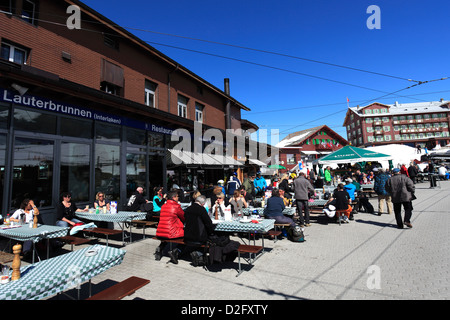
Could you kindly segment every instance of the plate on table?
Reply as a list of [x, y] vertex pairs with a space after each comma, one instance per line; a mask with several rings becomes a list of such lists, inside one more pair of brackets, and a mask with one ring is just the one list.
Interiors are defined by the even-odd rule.
[[241, 223], [249, 223], [252, 221], [249, 219], [243, 219], [239, 220]]

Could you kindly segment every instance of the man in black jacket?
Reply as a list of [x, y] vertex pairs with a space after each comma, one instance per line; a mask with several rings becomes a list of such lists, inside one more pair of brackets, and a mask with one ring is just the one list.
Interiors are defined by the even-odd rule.
[[185, 210], [185, 221], [184, 238], [186, 242], [189, 242], [205, 244], [208, 239], [209, 235], [213, 234], [214, 230], [214, 226], [211, 219], [208, 214], [204, 206], [206, 202], [206, 197], [202, 195], [196, 198], [194, 203]]

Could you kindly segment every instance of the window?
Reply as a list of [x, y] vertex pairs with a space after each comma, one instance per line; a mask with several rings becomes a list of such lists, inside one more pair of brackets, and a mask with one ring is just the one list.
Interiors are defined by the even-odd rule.
[[178, 116], [185, 118], [187, 118], [187, 108], [188, 98], [184, 97], [185, 96], [178, 95]]
[[390, 126], [383, 126], [383, 131], [385, 132], [389, 132], [390, 130]]
[[54, 145], [52, 141], [26, 138], [15, 137], [13, 152], [13, 169], [12, 192], [11, 196], [13, 208], [19, 208], [20, 204], [25, 194], [28, 198], [33, 199], [36, 205], [48, 206], [52, 205], [51, 197], [53, 188], [53, 173]]
[[204, 106], [198, 103], [196, 103], [195, 110], [195, 121], [199, 121], [197, 122], [203, 123], [203, 114]]
[[102, 59], [101, 70], [101, 77], [100, 90], [110, 94], [121, 96], [123, 91], [122, 89], [124, 85], [124, 72], [122, 68], [106, 60]]
[[369, 136], [367, 137], [368, 141], [369, 142], [374, 142], [375, 141], [374, 136]]
[[400, 129], [401, 128], [397, 125], [394, 126], [394, 131], [399, 131]]
[[373, 122], [373, 119], [372, 118], [368, 118], [364, 121], [369, 124]]
[[0, 10], [6, 12], [10, 13], [14, 13], [15, 9], [15, 0], [4, 0], [0, 1]]
[[61, 145], [61, 152], [63, 161], [61, 161], [60, 174], [60, 189], [62, 190], [71, 192], [73, 202], [89, 201], [90, 161], [90, 147], [88, 144], [68, 143], [63, 142]]
[[145, 105], [146, 105], [150, 107], [156, 108], [156, 101], [155, 96], [156, 94], [157, 84], [151, 81], [147, 80], [145, 80]]
[[382, 120], [384, 122], [389, 122], [389, 117], [383, 117]]
[[286, 160], [287, 164], [295, 164], [295, 155], [293, 154], [287, 154], [286, 156]]
[[7, 42], [2, 42], [1, 47], [1, 58], [18, 64], [26, 64], [26, 63], [28, 56], [29, 49], [15, 45], [12, 44]]
[[384, 141], [391, 141], [391, 135], [385, 135], [384, 137]]
[[24, 0], [22, 4], [22, 11], [21, 15], [23, 20], [34, 25], [37, 25], [38, 13], [38, 1], [36, 0]]

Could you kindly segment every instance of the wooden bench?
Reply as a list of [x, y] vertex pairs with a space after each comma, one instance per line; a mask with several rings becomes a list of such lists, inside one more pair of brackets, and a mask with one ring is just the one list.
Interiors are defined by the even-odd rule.
[[122, 234], [122, 231], [120, 230], [111, 229], [103, 228], [93, 228], [89, 229], [85, 229], [82, 231], [87, 232], [88, 232], [96, 234], [102, 234], [106, 236], [106, 244], [108, 247], [108, 244], [109, 236], [113, 235]]
[[131, 295], [136, 291], [151, 282], [149, 280], [133, 276], [108, 288], [90, 297], [85, 300], [120, 300], [127, 296]]
[[148, 227], [153, 226], [158, 224], [158, 222], [156, 221], [138, 220], [134, 220], [130, 222], [135, 225], [142, 226], [143, 232], [143, 237], [145, 240], [145, 231], [146, 227]]
[[7, 263], [12, 262], [14, 258], [14, 254], [0, 251], [0, 263], [4, 264]]
[[87, 243], [91, 241], [90, 239], [89, 239], [68, 235], [66, 236], [65, 236], [57, 238], [57, 240], [59, 240], [71, 245], [71, 251], [73, 251], [73, 246], [75, 245], [79, 245]]
[[[238, 273], [236, 277], [240, 275], [243, 271], [242, 272], [240, 257], [241, 259], [241, 254], [249, 254], [249, 258], [247, 259], [246, 259], [250, 266], [251, 265], [252, 265], [256, 258], [256, 255], [262, 251], [264, 247], [260, 246], [250, 245], [245, 245], [241, 244], [238, 249]], [[254, 255], [254, 257], [252, 260], [252, 255]]]

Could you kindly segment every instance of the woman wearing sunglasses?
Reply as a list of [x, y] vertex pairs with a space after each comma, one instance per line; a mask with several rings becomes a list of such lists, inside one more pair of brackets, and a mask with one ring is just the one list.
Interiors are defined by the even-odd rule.
[[75, 212], [85, 212], [89, 209], [79, 209], [75, 203], [71, 202], [71, 194], [68, 192], [63, 192], [62, 195], [62, 201], [58, 204], [57, 209], [57, 218], [56, 225], [63, 227], [73, 226], [78, 223], [81, 223], [81, 221], [75, 218]]

